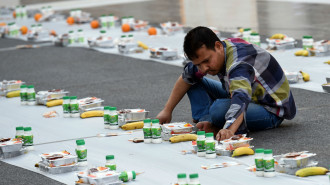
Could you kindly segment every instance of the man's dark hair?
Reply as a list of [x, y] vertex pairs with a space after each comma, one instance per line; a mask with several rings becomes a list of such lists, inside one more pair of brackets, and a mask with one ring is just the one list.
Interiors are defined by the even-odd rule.
[[215, 42], [220, 40], [214, 32], [210, 29], [206, 27], [199, 26], [189, 31], [185, 37], [183, 46], [184, 48], [184, 52], [187, 58], [190, 60], [197, 58], [196, 52], [201, 46], [205, 45], [207, 49], [210, 49], [215, 50]]

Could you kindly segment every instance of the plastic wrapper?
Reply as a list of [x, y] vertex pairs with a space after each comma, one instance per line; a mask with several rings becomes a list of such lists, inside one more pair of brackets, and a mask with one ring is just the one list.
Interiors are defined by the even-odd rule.
[[166, 23], [161, 23], [160, 25], [162, 29], [162, 31], [164, 34], [171, 35], [175, 34], [177, 32], [181, 32], [183, 29], [183, 25], [182, 25], [177, 22], [164, 22]]
[[132, 27], [134, 31], [138, 31], [143, 30], [147, 28], [149, 23], [148, 21], [138, 20], [137, 20], [130, 26]]
[[330, 41], [328, 40], [323, 40], [319, 41], [313, 43], [313, 48], [309, 48], [309, 52], [311, 53], [311, 56], [315, 56], [320, 57], [329, 56], [330, 54]]
[[211, 169], [222, 168], [231, 166], [240, 165], [239, 163], [235, 162], [225, 162], [221, 163], [208, 165], [206, 166], [202, 165], [201, 168], [206, 170]]
[[38, 164], [38, 166], [40, 170], [41, 171], [46, 172], [52, 174], [57, 174], [66, 173], [70, 172], [75, 171], [77, 170], [78, 164], [76, 163], [71, 165], [55, 167], [50, 167], [46, 164], [41, 161]]
[[87, 42], [88, 40], [88, 45], [91, 47], [108, 48], [114, 48], [115, 46], [114, 42], [112, 38], [113, 37], [106, 37], [104, 38], [100, 37], [96, 39], [88, 39]]
[[120, 174], [114, 171], [109, 171], [109, 169], [105, 167], [98, 167], [96, 168], [92, 168], [86, 171], [84, 171], [76, 173], [77, 177], [79, 178], [79, 182], [81, 182], [86, 184], [103, 185], [107, 185], [112, 184], [123, 183], [119, 180], [119, 176]]
[[163, 140], [167, 141], [173, 136], [183, 134], [188, 134], [193, 133], [193, 125], [190, 124], [185, 122], [173, 122], [175, 123], [170, 123], [161, 125], [161, 127], [162, 131], [161, 136]]
[[7, 138], [5, 139], [1, 139], [0, 142], [0, 152], [4, 153], [20, 151], [22, 148], [23, 143], [21, 139], [15, 139]]
[[20, 80], [12, 80], [6, 81], [8, 80], [2, 80], [4, 81], [0, 82], [0, 95], [5, 95], [9, 92], [13, 91], [20, 90], [20, 86], [25, 83]]
[[97, 107], [101, 107], [102, 103], [103, 102], [105, 101], [101, 99], [96, 97], [85, 97], [87, 98], [80, 99], [78, 100], [79, 106], [80, 111], [82, 112], [86, 112], [87, 109], [89, 109]]
[[77, 156], [75, 155], [73, 155], [66, 151], [61, 151], [63, 152], [56, 152], [45, 154], [41, 154], [40, 156], [42, 159], [42, 163], [50, 167], [57, 167], [65, 165], [69, 165], [77, 163]]
[[128, 42], [130, 43], [119, 43], [118, 46], [118, 51], [123, 54], [136, 53], [142, 53], [143, 51], [143, 49], [137, 46], [139, 45], [136, 43]]
[[53, 111], [45, 112], [43, 115], [43, 117], [48, 118], [52, 118], [60, 116], [59, 115], [54, 109]]
[[268, 43], [268, 47], [269, 49], [273, 49], [282, 50], [291, 49], [295, 48], [296, 43], [297, 43], [294, 38], [290, 37], [288, 37], [286, 36], [283, 40], [279, 39], [272, 39], [266, 38], [266, 40]]
[[178, 54], [177, 50], [171, 49], [172, 48], [163, 47], [161, 48], [150, 48], [150, 56], [151, 58], [155, 58], [163, 60], [174, 60], [178, 58]]
[[284, 71], [286, 76], [289, 83], [292, 84], [297, 83], [302, 80], [302, 76], [301, 73], [297, 72], [290, 72]]
[[303, 151], [301, 152], [294, 152], [280, 155], [274, 156], [274, 158], [280, 165], [284, 165], [287, 167], [296, 168], [305, 167], [313, 161], [313, 157], [317, 155], [313, 153], [308, 153], [307, 151]]
[[47, 101], [58, 99], [61, 99], [69, 93], [70, 92], [60, 89], [52, 89], [54, 90], [42, 91], [38, 91], [36, 95], [36, 100], [38, 104], [46, 105]]
[[281, 173], [285, 173], [291, 175], [295, 175], [296, 171], [297, 171], [304, 168], [309, 167], [313, 167], [317, 166], [318, 162], [314, 161], [309, 162], [305, 167], [298, 167], [294, 168], [288, 165], [282, 164], [278, 164], [276, 161], [274, 168], [275, 166], [275, 171]]
[[229, 150], [235, 150], [236, 148], [243, 147], [250, 147], [250, 141], [254, 139], [252, 138], [246, 137], [246, 135], [244, 134], [242, 135], [236, 135], [230, 138], [231, 139], [227, 139], [219, 142], [222, 144], [223, 144], [224, 149]]
[[127, 122], [131, 122], [140, 121], [146, 119], [148, 115], [149, 111], [145, 111], [145, 109], [125, 109], [117, 111], [118, 115], [118, 118], [119, 126], [121, 126], [127, 123]]

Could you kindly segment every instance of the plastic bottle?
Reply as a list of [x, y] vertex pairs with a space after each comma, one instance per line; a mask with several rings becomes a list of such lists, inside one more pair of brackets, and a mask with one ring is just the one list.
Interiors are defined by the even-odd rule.
[[36, 33], [36, 25], [34, 24], [32, 25], [31, 26], [31, 32], [32, 34]]
[[74, 11], [76, 10], [72, 9], [70, 11], [70, 17], [74, 17], [75, 16], [75, 12]]
[[102, 39], [102, 40], [106, 40], [106, 31], [104, 30], [100, 30], [100, 35]]
[[160, 124], [159, 123], [159, 119], [153, 119], [152, 122], [152, 127], [151, 125], [152, 133], [152, 143], [157, 143], [155, 144], [162, 143], [161, 132]]
[[312, 36], [303, 36], [302, 43], [304, 51], [305, 50], [307, 50], [307, 48], [313, 48], [313, 46], [314, 40]]
[[181, 174], [177, 174], [178, 181], [177, 182], [178, 185], [188, 185], [187, 178], [186, 179], [186, 174], [184, 173], [179, 173]]
[[42, 32], [43, 28], [43, 25], [42, 24], [38, 24], [37, 27], [37, 32], [40, 32], [38, 33]]
[[109, 129], [110, 127], [110, 122], [109, 124], [110, 118], [110, 107], [109, 106], [105, 106], [104, 109], [104, 127], [105, 129]]
[[73, 96], [71, 97], [70, 98], [70, 115], [71, 117], [75, 117], [76, 118], [80, 116], [79, 109], [79, 105], [77, 100], [77, 96]]
[[245, 28], [243, 32], [243, 40], [247, 41], [248, 43], [250, 40], [251, 28]]
[[115, 20], [113, 14], [109, 14], [108, 17], [108, 25], [110, 29], [114, 28], [115, 26]]
[[71, 116], [70, 105], [70, 97], [66, 96], [64, 96], [63, 99], [63, 105], [62, 103], [63, 111], [63, 117], [66, 118], [70, 117]]
[[41, 14], [45, 15], [47, 12], [46, 7], [42, 7], [41, 10]]
[[128, 39], [126, 35], [121, 35], [120, 42], [125, 43], [126, 43]]
[[109, 118], [109, 126], [110, 124], [109, 128], [113, 130], [115, 129], [119, 129], [118, 119], [117, 108], [115, 107], [110, 107]]
[[18, 126], [20, 127], [16, 127], [16, 131], [15, 138], [19, 138], [23, 139], [24, 135], [24, 127], [22, 126]]
[[80, 18], [82, 15], [82, 10], [80, 9], [76, 9], [76, 17]]
[[85, 142], [82, 138], [82, 140], [76, 140], [77, 147], [76, 150], [76, 154], [78, 158], [78, 165], [81, 166], [87, 166], [87, 150], [85, 146]]
[[27, 19], [28, 18], [26, 6], [24, 4], [22, 7], [22, 14], [21, 12], [22, 19]]
[[29, 85], [27, 91], [27, 104], [30, 105], [35, 105], [36, 103], [36, 99], [35, 90], [33, 85]]
[[190, 174], [189, 177], [190, 178], [189, 185], [200, 185], [200, 183], [198, 177], [199, 177], [197, 173], [195, 174]]
[[121, 22], [122, 26], [123, 24], [127, 24], [128, 18], [127, 20], [127, 16], [126, 18], [125, 16], [121, 18]]
[[129, 16], [128, 19], [128, 21], [127, 21], [129, 25], [133, 25], [135, 22], [135, 20], [133, 16]]
[[82, 29], [79, 29], [78, 32], [78, 39], [77, 39], [79, 43], [84, 43], [84, 34]]
[[198, 131], [197, 134], [197, 156], [201, 157], [205, 157], [206, 153], [206, 144], [205, 131]]
[[102, 29], [106, 29], [107, 27], [107, 19], [106, 15], [103, 14], [100, 18], [101, 24]]
[[69, 31], [69, 41], [68, 39], [69, 44], [73, 44], [75, 41], [74, 31], [70, 30], [72, 31]]
[[152, 135], [151, 124], [151, 120], [149, 119], [145, 119], [144, 122], [143, 132], [144, 134], [144, 143], [151, 143], [152, 141]]
[[264, 149], [262, 148], [258, 148], [256, 149], [255, 150], [255, 157], [256, 173], [255, 171], [256, 176], [260, 177], [264, 176], [264, 166], [263, 162], [264, 154]]
[[214, 137], [213, 133], [206, 133], [206, 142], [205, 140], [206, 146], [206, 152], [205, 157], [209, 159], [214, 158], [216, 158], [215, 145]]
[[273, 177], [277, 174], [275, 174], [274, 162], [273, 153], [271, 149], [265, 149], [264, 152], [264, 156], [263, 160], [264, 164], [264, 177]]
[[20, 95], [21, 105], [26, 105], [27, 103], [27, 86], [25, 85], [21, 85], [20, 88]]
[[32, 128], [30, 127], [25, 127], [24, 130], [23, 142], [23, 146], [27, 147], [28, 150], [32, 150], [33, 148], [33, 139]]
[[16, 17], [16, 19], [21, 19], [22, 18], [21, 15], [21, 11], [22, 11], [20, 6], [18, 4], [15, 9]]
[[128, 40], [127, 38], [128, 42], [133, 42], [134, 41], [134, 37], [131, 33], [129, 36], [128, 34]]
[[260, 46], [260, 37], [258, 33], [251, 33], [250, 36], [250, 43], [253, 44]]
[[135, 171], [124, 171], [123, 173], [122, 171], [119, 177], [120, 180], [124, 182], [126, 182], [136, 179], [136, 175]]
[[115, 171], [116, 171], [116, 165], [114, 159], [114, 155], [107, 155], [106, 158], [106, 162], [105, 167], [108, 167], [110, 170]]

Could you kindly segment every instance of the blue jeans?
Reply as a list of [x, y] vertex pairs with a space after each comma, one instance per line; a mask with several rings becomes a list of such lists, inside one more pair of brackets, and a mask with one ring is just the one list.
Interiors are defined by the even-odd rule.
[[[219, 81], [217, 81], [204, 77], [201, 82], [194, 85], [189, 89], [187, 93], [191, 104], [192, 116], [194, 120], [199, 121], [208, 121], [218, 128], [222, 129], [225, 123], [225, 116], [231, 104], [231, 100], [229, 94], [222, 87], [222, 83]], [[282, 123], [283, 119], [268, 111], [261, 105], [250, 102], [248, 106], [247, 110], [245, 114], [245, 122], [247, 126], [248, 130], [253, 131], [264, 130], [278, 127]]]

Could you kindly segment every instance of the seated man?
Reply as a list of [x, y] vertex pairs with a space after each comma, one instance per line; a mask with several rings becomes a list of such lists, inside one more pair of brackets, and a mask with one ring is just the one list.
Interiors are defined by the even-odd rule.
[[[173, 110], [187, 92], [191, 104], [192, 116], [197, 123], [197, 128], [209, 132], [213, 132], [218, 140], [228, 139], [235, 134], [247, 133], [249, 129], [251, 131], [263, 130], [278, 127], [284, 119], [293, 119], [296, 113], [296, 106], [285, 75], [282, 69], [274, 57], [265, 50], [255, 45], [250, 44], [241, 39], [235, 38], [222, 41], [208, 28], [204, 27], [196, 27], [187, 33], [184, 40], [184, 51], [187, 58], [192, 61], [185, 65], [183, 72], [176, 82], [169, 98], [164, 108], [157, 116], [161, 123], [167, 123], [171, 121]], [[203, 77], [207, 74], [219, 77], [220, 82], [209, 78]]]

